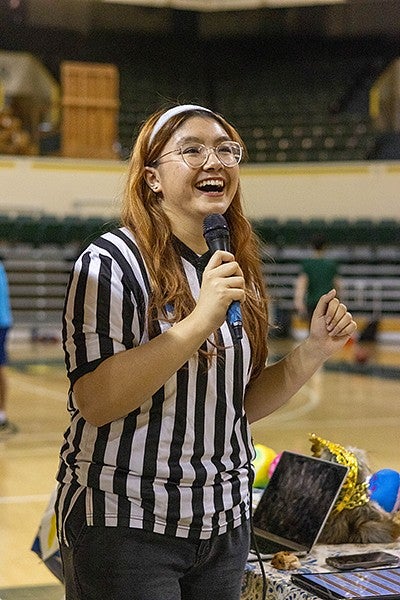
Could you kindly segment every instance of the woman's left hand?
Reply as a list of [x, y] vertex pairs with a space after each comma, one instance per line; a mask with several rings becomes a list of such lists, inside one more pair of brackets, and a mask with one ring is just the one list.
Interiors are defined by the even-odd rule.
[[336, 296], [336, 290], [334, 289], [321, 297], [315, 309], [311, 320], [309, 336], [305, 341], [297, 345], [282, 359], [266, 366], [257, 378], [251, 382], [246, 393], [245, 404], [246, 413], [250, 423], [263, 418], [285, 404], [309, 379], [324, 363], [330, 356], [342, 348], [355, 332], [357, 326], [347, 308]]
[[348, 309], [336, 296], [336, 291], [334, 289], [321, 297], [314, 311], [310, 325], [310, 341], [312, 340], [318, 344], [323, 355], [327, 358], [343, 347], [352, 336], [357, 329], [357, 325]]

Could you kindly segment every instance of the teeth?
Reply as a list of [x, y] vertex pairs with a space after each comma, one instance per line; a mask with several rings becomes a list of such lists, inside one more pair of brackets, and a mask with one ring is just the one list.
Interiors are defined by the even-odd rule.
[[213, 179], [211, 180], [205, 180], [199, 183], [197, 187], [213, 186], [222, 188], [224, 185], [224, 183], [220, 180]]

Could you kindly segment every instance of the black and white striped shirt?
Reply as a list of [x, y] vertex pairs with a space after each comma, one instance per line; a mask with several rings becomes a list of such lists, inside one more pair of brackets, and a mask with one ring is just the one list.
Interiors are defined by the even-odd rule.
[[[222, 354], [208, 369], [196, 354], [150, 398], [144, 398], [141, 406], [125, 417], [100, 427], [89, 424], [81, 415], [74, 401], [72, 386], [79, 377], [93, 370], [104, 360], [110, 356], [148, 341], [147, 314], [150, 288], [146, 266], [131, 233], [125, 227], [103, 235], [89, 246], [76, 261], [68, 286], [63, 319], [63, 338], [67, 370], [71, 385], [68, 403], [71, 419], [60, 454], [58, 507], [59, 523], [63, 522], [80, 493], [85, 493], [87, 525], [127, 526], [183, 537], [205, 539], [240, 525], [249, 515], [249, 459], [252, 453], [251, 435], [243, 405], [244, 392], [250, 376], [251, 362], [249, 343], [245, 331], [241, 343], [233, 344], [229, 324], [225, 322], [218, 332], [223, 349]], [[200, 257], [177, 240], [185, 273], [194, 297], [198, 298], [202, 271], [210, 256]], [[156, 323], [160, 334], [171, 325], [161, 319]]]

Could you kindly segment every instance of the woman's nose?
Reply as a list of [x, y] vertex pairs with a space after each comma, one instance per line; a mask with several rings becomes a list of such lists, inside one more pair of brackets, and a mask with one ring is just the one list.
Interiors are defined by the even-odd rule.
[[204, 165], [204, 168], [220, 168], [223, 166], [220, 160], [219, 159], [215, 149], [211, 147], [208, 150], [208, 154], [207, 159]]

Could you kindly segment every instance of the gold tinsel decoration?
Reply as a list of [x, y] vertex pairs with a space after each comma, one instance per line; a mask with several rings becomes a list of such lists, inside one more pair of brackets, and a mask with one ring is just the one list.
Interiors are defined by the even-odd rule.
[[314, 456], [320, 458], [325, 447], [335, 458], [337, 463], [346, 466], [349, 470], [334, 507], [332, 511], [340, 512], [344, 509], [350, 510], [357, 507], [362, 506], [369, 502], [368, 489], [368, 482], [357, 483], [358, 477], [358, 462], [354, 453], [340, 445], [320, 437], [314, 434], [310, 434], [311, 450]]

